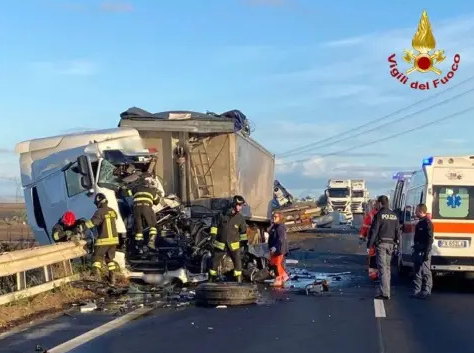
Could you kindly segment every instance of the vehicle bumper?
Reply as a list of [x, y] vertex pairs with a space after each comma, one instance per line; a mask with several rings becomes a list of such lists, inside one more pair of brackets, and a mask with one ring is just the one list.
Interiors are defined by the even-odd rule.
[[431, 269], [437, 271], [445, 271], [452, 272], [456, 271], [463, 272], [470, 272], [474, 271], [474, 257], [456, 257], [436, 256], [432, 256], [431, 263]]

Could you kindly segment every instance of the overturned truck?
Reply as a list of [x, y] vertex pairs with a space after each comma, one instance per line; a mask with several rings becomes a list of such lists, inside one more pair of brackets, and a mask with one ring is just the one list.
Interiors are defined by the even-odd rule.
[[149, 264], [159, 264], [164, 271], [183, 266], [182, 259], [188, 260], [198, 253], [198, 258], [193, 260], [193, 272], [201, 272], [205, 269], [203, 253], [209, 257], [209, 243], [201, 230], [208, 226], [213, 216], [229, 203], [233, 195], [240, 194], [246, 198], [248, 205], [243, 214], [249, 224], [251, 243], [259, 243], [270, 220], [274, 170], [274, 156], [249, 137], [243, 114], [234, 111], [219, 115], [190, 112], [169, 112], [153, 114], [134, 108], [122, 113], [118, 128], [43, 138], [22, 142], [15, 147], [20, 157], [21, 174], [29, 223], [39, 244], [54, 243], [51, 232], [53, 227], [67, 209], [73, 211], [77, 218], [90, 218], [94, 212], [93, 195], [99, 192], [106, 194], [110, 205], [120, 216], [117, 223], [117, 228], [125, 242], [130, 241], [134, 221], [124, 213], [120, 193], [121, 186], [132, 183], [136, 174], [151, 172], [160, 179], [164, 190], [162, 202], [156, 210], [161, 231], [175, 241], [161, 245], [160, 252], [130, 256], [128, 262], [132, 270], [157, 269]]

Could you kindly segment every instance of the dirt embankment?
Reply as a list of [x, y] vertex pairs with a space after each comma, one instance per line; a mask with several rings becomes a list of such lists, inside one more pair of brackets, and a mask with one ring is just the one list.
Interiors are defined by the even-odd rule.
[[18, 248], [22, 248], [32, 246], [34, 241], [34, 236], [26, 221], [26, 210], [24, 204], [10, 203], [0, 203], [0, 243], [9, 243], [16, 244]]

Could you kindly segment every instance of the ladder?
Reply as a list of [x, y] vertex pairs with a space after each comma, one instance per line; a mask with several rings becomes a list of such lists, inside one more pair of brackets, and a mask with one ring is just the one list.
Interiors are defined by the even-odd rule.
[[190, 153], [190, 158], [192, 171], [197, 193], [198, 198], [212, 198], [214, 195], [214, 185], [210, 162], [206, 147], [204, 140], [201, 140], [192, 145], [192, 149]]

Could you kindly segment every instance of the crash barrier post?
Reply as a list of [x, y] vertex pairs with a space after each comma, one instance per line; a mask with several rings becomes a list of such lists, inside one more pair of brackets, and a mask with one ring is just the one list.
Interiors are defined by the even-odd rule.
[[[0, 282], [1, 286], [0, 305], [8, 303], [18, 299], [32, 296], [52, 289], [65, 283], [78, 279], [78, 275], [74, 275], [71, 260], [86, 255], [85, 245], [86, 241], [80, 241], [76, 243], [72, 242], [66, 242], [26, 249], [3, 253], [0, 253]], [[11, 283], [10, 290], [6, 293], [8, 287], [7, 283]]]

